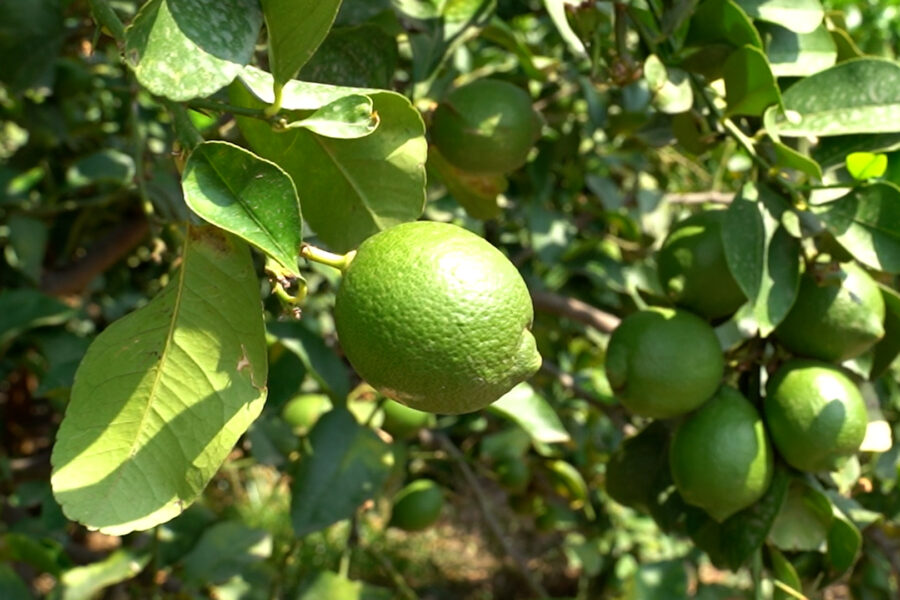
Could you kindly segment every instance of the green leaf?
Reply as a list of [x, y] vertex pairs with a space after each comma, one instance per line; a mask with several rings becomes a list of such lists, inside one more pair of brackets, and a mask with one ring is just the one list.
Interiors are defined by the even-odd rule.
[[812, 152], [812, 157], [825, 169], [839, 165], [845, 162], [847, 155], [853, 152], [887, 152], [900, 149], [900, 133], [891, 133], [887, 134], [865, 134], [834, 136], [821, 139]]
[[684, 561], [680, 560], [659, 561], [640, 565], [629, 580], [625, 582], [623, 600], [670, 600], [676, 598], [687, 598], [688, 579]]
[[198, 145], [190, 155], [182, 175], [182, 187], [185, 201], [189, 208], [206, 221], [238, 236], [269, 256], [292, 275], [299, 276], [298, 255], [302, 240], [301, 235], [302, 222], [298, 197], [291, 178], [275, 164], [257, 157], [252, 153], [228, 142], [210, 141]]
[[542, 0], [546, 10], [558, 32], [572, 53], [579, 57], [586, 57], [587, 53], [583, 43], [574, 31], [568, 21], [566, 14], [566, 0]]
[[338, 139], [354, 139], [364, 137], [372, 133], [377, 127], [379, 118], [374, 111], [372, 99], [368, 96], [353, 94], [338, 99], [313, 112], [310, 116], [287, 124], [286, 128], [303, 128], [322, 136]]
[[[776, 579], [788, 587], [798, 592], [802, 592], [802, 583], [794, 567], [776, 547], [767, 546], [772, 566], [773, 573]], [[773, 600], [794, 600], [797, 596], [792, 596], [783, 590], [775, 589], [773, 595]]]
[[0, 61], [4, 66], [0, 73], [0, 81], [12, 92], [16, 93], [35, 88], [52, 88], [55, 76], [55, 65], [64, 39], [65, 31], [63, 19], [64, 13], [61, 0], [4, 0], [0, 5]]
[[855, 180], [864, 180], [882, 177], [886, 172], [888, 164], [888, 160], [887, 155], [880, 153], [875, 154], [867, 152], [854, 152], [847, 155], [846, 160], [846, 166], [848, 171]]
[[0, 563], [0, 596], [6, 600], [31, 600], [34, 598], [26, 584], [13, 569], [10, 565]]
[[390, 446], [382, 441], [369, 429], [359, 425], [351, 413], [339, 408], [324, 414], [309, 433], [311, 453], [303, 457], [292, 484], [291, 516], [295, 534], [299, 537], [322, 529], [351, 516], [361, 504], [376, 494], [390, 473], [393, 461]]
[[305, 590], [298, 596], [298, 600], [389, 600], [395, 597], [390, 591], [358, 581], [353, 581], [340, 574], [331, 572], [319, 572]]
[[776, 77], [799, 77], [811, 75], [834, 65], [837, 59], [837, 49], [829, 31], [822, 25], [807, 33], [799, 33], [778, 25], [759, 24], [759, 29], [766, 46], [766, 54], [773, 73]]
[[856, 526], [838, 507], [832, 504], [832, 522], [827, 534], [827, 551], [826, 556], [835, 576], [840, 576], [851, 568], [859, 556], [862, 545], [862, 535]]
[[23, 332], [32, 328], [62, 324], [74, 315], [75, 311], [59, 301], [36, 290], [25, 288], [0, 290], [0, 349]]
[[300, 72], [297, 78], [305, 81], [347, 86], [390, 88], [396, 71], [399, 55], [396, 38], [384, 31], [381, 27], [371, 24], [364, 24], [359, 26], [338, 28], [333, 29], [312, 58]]
[[489, 407], [490, 411], [518, 424], [528, 433], [534, 441], [545, 443], [560, 443], [570, 441], [570, 436], [551, 405], [528, 384], [523, 382], [516, 386]]
[[508, 182], [505, 176], [501, 174], [477, 174], [469, 173], [457, 168], [445, 159], [436, 146], [428, 146], [428, 161], [427, 165], [444, 184], [448, 192], [466, 211], [473, 218], [483, 220], [495, 218], [502, 212], [497, 202], [497, 197], [506, 190]]
[[8, 217], [6, 223], [9, 228], [8, 244], [4, 252], [7, 263], [12, 267], [18, 269], [34, 283], [39, 283], [43, 268], [43, 264], [48, 238], [48, 228], [44, 221], [23, 215], [14, 213]]
[[763, 49], [763, 44], [759, 34], [748, 16], [740, 6], [732, 0], [707, 0], [698, 6], [691, 19], [686, 41], [690, 45], [704, 46], [721, 43], [739, 48], [748, 45]]
[[344, 400], [350, 392], [350, 374], [345, 364], [331, 348], [327, 346], [321, 337], [309, 329], [300, 321], [277, 321], [268, 323], [268, 331], [279, 340], [282, 345], [299, 359], [322, 387], [336, 400]]
[[873, 359], [869, 377], [872, 382], [885, 373], [892, 363], [900, 353], [900, 293], [882, 284], [880, 288], [885, 302], [886, 311], [884, 324], [885, 336], [875, 345]]
[[824, 10], [819, 0], [736, 0], [749, 16], [753, 18], [774, 23], [793, 31], [800, 33], [808, 33], [816, 29], [822, 22], [824, 15]]
[[262, 6], [268, 33], [269, 66], [274, 78], [274, 84], [279, 87], [294, 77], [300, 69], [313, 55], [328, 33], [335, 19], [341, 4], [341, 0], [262, 0]]
[[798, 290], [800, 273], [800, 242], [789, 235], [780, 222], [781, 214], [787, 209], [783, 200], [766, 188], [756, 189], [749, 183], [729, 206], [723, 225], [722, 234], [727, 263], [735, 279], [748, 298], [761, 335], [766, 337], [781, 322], [793, 304]]
[[[761, 150], [774, 166], [784, 169], [793, 169], [816, 179], [821, 179], [823, 175], [822, 169], [816, 161], [804, 154], [777, 140], [771, 139], [769, 144], [759, 146]], [[772, 111], [767, 111], [766, 114], [771, 114]]]
[[229, 84], [251, 59], [262, 22], [262, 15], [257, 0], [220, 0], [215, 2], [191, 0], [151, 0], [143, 5], [126, 32], [125, 49], [125, 60], [134, 71], [138, 81], [152, 93], [177, 101], [183, 101], [210, 95]]
[[196, 499], [236, 442], [261, 411], [265, 397], [266, 348], [257, 277], [246, 245], [216, 228], [191, 228], [187, 230], [181, 265], [167, 286], [150, 303], [112, 324], [93, 341], [77, 372], [71, 398], [51, 455], [53, 492], [68, 518], [114, 536], [148, 528], [175, 517]]
[[731, 115], [761, 116], [770, 105], [782, 103], [781, 94], [764, 53], [757, 47], [746, 45], [731, 54], [724, 65], [724, 77], [726, 90], [727, 112]]
[[114, 149], [106, 149], [81, 158], [69, 167], [66, 172], [66, 182], [73, 187], [81, 187], [89, 185], [107, 183], [122, 186], [130, 184], [135, 174], [134, 159], [129, 155]]
[[810, 207], [811, 211], [819, 217], [838, 242], [858, 260], [871, 268], [890, 273], [900, 273], [900, 188], [892, 184], [879, 182], [853, 190], [847, 195], [830, 202]]
[[865, 133], [884, 133], [900, 131], [900, 64], [888, 60], [873, 58], [864, 58], [844, 62], [800, 80], [783, 94], [785, 113], [777, 115], [774, 121], [778, 134], [785, 136], [828, 136]]
[[74, 568], [64, 573], [61, 578], [62, 588], [62, 600], [90, 600], [96, 597], [99, 592], [108, 587], [135, 577], [150, 560], [150, 553], [139, 553], [129, 550], [121, 549], [114, 552], [102, 560], [80, 567]]
[[[273, 131], [269, 125], [257, 119], [238, 117], [238, 124], [251, 147], [260, 155], [280, 165], [293, 179], [300, 194], [304, 218], [323, 242], [338, 252], [347, 252], [373, 234], [396, 224], [417, 219], [423, 211], [425, 198], [425, 164], [427, 149], [421, 116], [406, 98], [396, 93], [291, 81], [284, 88], [283, 107], [289, 110], [316, 110], [337, 99], [352, 94], [363, 94], [371, 97], [380, 122], [375, 132], [361, 139], [340, 140], [323, 137], [308, 131], [296, 129], [281, 133]], [[236, 83], [230, 87], [232, 102], [242, 106], [261, 107], [271, 99], [271, 76], [254, 69], [248, 69], [240, 76], [244, 85]]]
[[786, 499], [772, 527], [769, 537], [770, 543], [781, 550], [790, 551], [816, 551], [824, 549], [832, 518], [832, 506], [826, 497], [800, 480], [794, 478], [791, 482]]
[[202, 536], [192, 550], [182, 560], [185, 577], [204, 584], [213, 583], [220, 583], [240, 574], [249, 565], [263, 561], [272, 555], [272, 536], [264, 530], [252, 528], [240, 521], [224, 521], [215, 524], [204, 530]]
[[693, 93], [687, 73], [681, 69], [673, 68], [667, 68], [655, 55], [651, 55], [645, 60], [644, 71], [645, 77], [654, 96], [653, 103], [660, 112], [668, 114], [682, 113], [690, 110], [693, 104]]

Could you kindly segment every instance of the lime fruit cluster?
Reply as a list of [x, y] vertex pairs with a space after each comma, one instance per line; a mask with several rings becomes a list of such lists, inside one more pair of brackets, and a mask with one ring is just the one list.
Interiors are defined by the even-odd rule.
[[527, 286], [513, 264], [497, 249], [475, 234], [454, 225], [432, 222], [412, 222], [392, 227], [365, 240], [346, 269], [336, 296], [334, 317], [339, 340], [348, 360], [361, 377], [385, 395], [416, 410], [444, 414], [458, 414], [480, 410], [538, 371], [542, 361], [530, 329], [534, 312]]
[[541, 124], [537, 113], [533, 110], [530, 97], [525, 91], [508, 82], [491, 79], [480, 79], [452, 91], [435, 111], [430, 132], [434, 143], [446, 159], [455, 166], [465, 171], [484, 174], [496, 174], [512, 171], [523, 164], [539, 135]]
[[[727, 264], [723, 228], [726, 211], [704, 211], [676, 224], [656, 255], [662, 287], [676, 308], [648, 308], [625, 317], [609, 339], [604, 366], [609, 384], [622, 405], [637, 416], [656, 419], [618, 448], [607, 465], [606, 488], [612, 499], [654, 514], [666, 489], [673, 484], [683, 502], [701, 508], [719, 523], [760, 500], [770, 486], [777, 456], [794, 469], [809, 472], [835, 471], [860, 449], [867, 431], [867, 411], [857, 383], [838, 363], [860, 356], [885, 337], [885, 304], [880, 287], [864, 269], [854, 263], [812, 264], [802, 276], [795, 302], [768, 342], [776, 348], [763, 398], [756, 405], [734, 387], [723, 385], [725, 360], [715, 332], [709, 322], [734, 314], [747, 299]], [[760, 370], [762, 358], [743, 356], [747, 368]], [[794, 357], [783, 360], [784, 350]]]

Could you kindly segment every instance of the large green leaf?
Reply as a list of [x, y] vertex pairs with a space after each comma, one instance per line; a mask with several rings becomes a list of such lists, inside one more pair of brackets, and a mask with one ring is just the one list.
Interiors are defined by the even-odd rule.
[[182, 175], [182, 187], [186, 203], [197, 215], [216, 226], [237, 235], [271, 257], [290, 274], [299, 276], [298, 255], [302, 239], [301, 230], [302, 224], [299, 201], [292, 180], [280, 167], [228, 142], [210, 141], [198, 145], [190, 155]]
[[241, 573], [247, 566], [265, 560], [272, 555], [272, 536], [264, 530], [253, 528], [238, 520], [231, 520], [217, 523], [205, 529], [197, 544], [182, 560], [185, 577], [205, 584], [223, 582]]
[[773, 74], [777, 77], [798, 77], [811, 75], [834, 65], [837, 59], [837, 49], [828, 29], [823, 25], [808, 33], [799, 33], [778, 25], [770, 25], [760, 24], [759, 29], [766, 46], [766, 52]]
[[766, 336], [780, 323], [790, 309], [796, 297], [800, 274], [800, 242], [789, 235], [779, 220], [786, 208], [782, 199], [766, 188], [757, 189], [749, 183], [729, 206], [723, 226], [722, 235], [726, 257], [731, 272], [749, 300], [761, 335]]
[[261, 0], [269, 39], [269, 66], [274, 78], [274, 84], [280, 86], [293, 78], [304, 64], [308, 61], [325, 38], [335, 19], [341, 4], [341, 0]]
[[555, 443], [566, 442], [570, 440], [570, 436], [551, 405], [528, 384], [523, 382], [515, 387], [490, 406], [489, 410], [506, 418], [520, 425], [535, 441], [545, 443]]
[[220, 0], [215, 2], [191, 0], [151, 0], [143, 6], [126, 32], [125, 60], [132, 67], [139, 82], [151, 92], [178, 101], [207, 96], [228, 85], [251, 59], [262, 21], [262, 15], [257, 0]]
[[770, 105], [782, 103], [781, 94], [764, 53], [756, 46], [747, 45], [731, 53], [724, 66], [724, 77], [726, 89], [727, 112], [731, 115], [761, 116]]
[[119, 549], [102, 560], [83, 566], [73, 568], [63, 574], [61, 578], [62, 589], [61, 600], [90, 600], [97, 597], [98, 593], [108, 587], [135, 577], [150, 560], [150, 553], [137, 553], [131, 550]]
[[312, 452], [303, 457], [292, 485], [291, 516], [295, 534], [301, 536], [327, 527], [341, 520], [351, 517], [361, 504], [376, 494], [390, 473], [393, 462], [390, 446], [384, 442], [371, 430], [358, 424], [350, 412], [341, 408], [330, 411], [320, 418], [308, 436]]
[[[314, 111], [346, 95], [359, 94], [371, 97], [379, 119], [379, 127], [368, 136], [357, 139], [331, 139], [299, 128], [277, 133], [266, 123], [257, 119], [238, 117], [238, 124], [251, 147], [260, 155], [280, 165], [292, 177], [300, 195], [304, 218], [323, 242], [338, 252], [348, 251], [373, 234], [396, 224], [417, 219], [424, 209], [427, 147], [421, 116], [404, 96], [392, 92], [290, 81], [284, 88], [283, 108], [294, 111]], [[271, 75], [249, 67], [230, 89], [232, 102], [242, 106], [261, 107], [271, 101]], [[298, 112], [299, 119], [307, 115]]]
[[827, 203], [811, 207], [812, 212], [817, 215], [842, 246], [858, 260], [871, 268], [891, 273], [900, 273], [900, 188], [890, 183], [875, 183], [855, 190], [842, 197]]
[[776, 115], [774, 122], [778, 134], [786, 136], [828, 136], [865, 133], [884, 133], [900, 131], [900, 65], [893, 61], [873, 58], [863, 58], [844, 62], [800, 80], [785, 91], [783, 96], [786, 113]]
[[824, 10], [819, 0], [735, 0], [749, 16], [760, 20], [775, 23], [781, 26], [800, 33], [808, 33], [816, 29], [822, 21], [824, 16]]
[[112, 324], [94, 340], [77, 372], [69, 403], [52, 454], [54, 495], [69, 518], [114, 536], [149, 528], [175, 517], [196, 499], [238, 439], [263, 408], [267, 368], [265, 337], [257, 277], [246, 245], [216, 228], [191, 228], [187, 231], [181, 266], [167, 286], [149, 304]]

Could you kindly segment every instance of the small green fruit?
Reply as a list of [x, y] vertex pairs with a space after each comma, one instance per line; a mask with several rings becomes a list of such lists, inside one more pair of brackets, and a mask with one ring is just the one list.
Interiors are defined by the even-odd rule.
[[320, 416], [332, 408], [331, 398], [323, 394], [300, 394], [287, 402], [282, 411], [282, 417], [286, 423], [292, 427], [297, 433], [304, 434], [310, 430], [318, 420]]
[[408, 531], [419, 531], [427, 528], [434, 524], [440, 516], [444, 502], [442, 490], [437, 483], [429, 479], [420, 479], [410, 483], [398, 492], [394, 499], [391, 519], [388, 525]]
[[433, 414], [413, 409], [393, 400], [387, 399], [382, 406], [384, 418], [382, 428], [395, 439], [406, 440], [415, 437], [420, 429], [434, 426], [435, 418]]

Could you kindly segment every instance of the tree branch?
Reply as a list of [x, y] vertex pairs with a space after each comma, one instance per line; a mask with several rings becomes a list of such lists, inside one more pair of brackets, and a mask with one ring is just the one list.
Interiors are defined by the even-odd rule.
[[537, 310], [570, 318], [603, 332], [610, 333], [617, 327], [620, 321], [619, 317], [601, 310], [577, 299], [563, 296], [550, 292], [535, 290], [531, 290], [531, 294], [534, 305]]
[[731, 192], [703, 191], [705, 192], [675, 193], [669, 193], [664, 195], [662, 199], [665, 202], [690, 205], [695, 204], [715, 203], [720, 204], [729, 204], [736, 194]]

